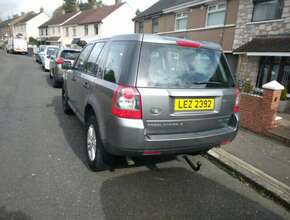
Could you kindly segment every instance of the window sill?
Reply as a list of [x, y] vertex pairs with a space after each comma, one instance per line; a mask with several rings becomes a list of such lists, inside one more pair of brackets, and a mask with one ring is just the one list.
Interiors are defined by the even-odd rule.
[[267, 20], [263, 21], [251, 22], [245, 23], [248, 25], [263, 24], [267, 23], [282, 22], [285, 20], [283, 19], [275, 19], [273, 20]]

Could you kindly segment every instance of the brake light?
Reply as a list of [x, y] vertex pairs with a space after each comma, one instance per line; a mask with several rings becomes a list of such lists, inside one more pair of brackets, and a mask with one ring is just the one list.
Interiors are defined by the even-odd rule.
[[195, 48], [199, 48], [203, 45], [201, 43], [193, 41], [179, 40], [177, 42], [176, 40], [176, 44], [177, 46], [188, 47]]
[[235, 94], [235, 101], [233, 111], [234, 113], [238, 113], [239, 111], [240, 98], [241, 94], [240, 96], [240, 90], [237, 88], [236, 87]]
[[141, 96], [137, 89], [133, 87], [119, 85], [115, 91], [114, 94], [112, 102], [112, 114], [118, 117], [122, 118], [137, 119], [141, 119], [142, 117], [142, 113]]
[[62, 64], [60, 65], [64, 64], [64, 62], [63, 58], [60, 57], [56, 59], [56, 64]]
[[231, 143], [232, 142], [228, 139], [224, 139], [220, 144], [222, 145], [226, 145]]

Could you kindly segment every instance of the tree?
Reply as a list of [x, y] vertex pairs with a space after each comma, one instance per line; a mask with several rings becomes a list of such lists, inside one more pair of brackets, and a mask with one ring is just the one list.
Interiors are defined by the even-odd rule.
[[53, 17], [56, 16], [61, 15], [63, 12], [63, 6], [59, 6], [59, 7], [55, 9], [53, 13]]
[[77, 1], [75, 0], [64, 0], [63, 9], [64, 9], [66, 13], [75, 12], [77, 8]]
[[79, 4], [80, 10], [85, 11], [83, 10], [88, 10], [93, 8], [98, 7], [102, 5], [103, 5], [102, 1], [92, 0], [88, 0], [88, 2], [84, 3], [81, 1]]

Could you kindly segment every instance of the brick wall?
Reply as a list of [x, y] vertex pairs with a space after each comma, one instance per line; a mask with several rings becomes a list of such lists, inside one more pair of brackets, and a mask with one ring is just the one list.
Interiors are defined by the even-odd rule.
[[277, 126], [276, 117], [277, 112], [280, 100], [281, 91], [277, 91], [269, 90], [265, 89], [263, 95], [263, 96], [252, 95], [248, 94], [242, 94], [241, 97], [240, 107], [241, 121], [241, 126], [247, 129], [254, 131], [254, 132], [266, 134], [268, 129], [273, 128]]

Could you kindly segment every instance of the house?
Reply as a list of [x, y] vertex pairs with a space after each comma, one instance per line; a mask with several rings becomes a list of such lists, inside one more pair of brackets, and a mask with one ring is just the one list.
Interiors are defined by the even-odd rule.
[[13, 35], [14, 37], [19, 36], [19, 35], [24, 37], [28, 42], [30, 37], [31, 37], [35, 39], [39, 38], [39, 32], [38, 27], [45, 22], [51, 18], [45, 13], [44, 12], [42, 8], [39, 13], [31, 12], [24, 14], [23, 15], [18, 21], [14, 23], [13, 28]]
[[173, 36], [201, 41], [210, 41], [218, 43], [222, 46], [223, 50], [227, 57], [232, 70], [235, 72], [238, 60], [238, 56], [233, 54], [233, 47], [236, 23], [239, 5], [240, 0], [159, 0], [158, 2], [139, 14], [134, 18], [135, 24], [135, 33], [149, 33]]
[[242, 80], [247, 78], [251, 79], [253, 85], [262, 89], [262, 85], [272, 80], [276, 80], [288, 88], [288, 93], [290, 93], [290, 0], [244, 0], [240, 2], [236, 27], [234, 46], [234, 53], [239, 56], [238, 77]]
[[120, 3], [118, 1], [113, 5], [105, 5], [92, 9], [85, 11], [83, 11], [72, 19], [64, 24], [63, 25], [63, 38], [65, 44], [70, 44], [75, 41], [82, 40], [88, 42], [96, 39], [108, 37], [115, 35], [124, 34], [129, 34], [134, 33], [134, 24], [131, 18], [134, 18], [135, 14], [131, 7], [126, 3]]
[[18, 20], [22, 18], [22, 16], [16, 15], [14, 17], [6, 20], [0, 23], [0, 40], [6, 40], [10, 37], [13, 36], [13, 26]]
[[39, 26], [40, 40], [49, 44], [58, 45], [62, 45], [63, 43], [63, 38], [64, 34], [63, 32], [63, 28], [62, 28], [64, 24], [75, 17], [81, 13], [81, 11], [76, 11], [78, 12], [74, 12], [65, 14], [58, 15], [53, 17], [46, 22]]

